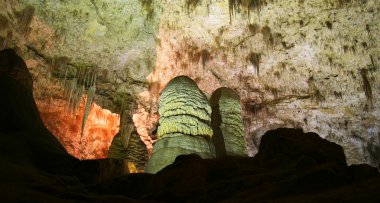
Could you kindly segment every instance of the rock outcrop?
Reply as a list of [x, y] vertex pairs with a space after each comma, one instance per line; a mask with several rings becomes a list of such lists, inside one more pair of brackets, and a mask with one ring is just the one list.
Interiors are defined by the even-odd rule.
[[[184, 202], [298, 202], [368, 202], [375, 203], [380, 201], [378, 191], [380, 187], [380, 174], [377, 169], [366, 165], [357, 165], [347, 166], [346, 159], [341, 146], [323, 139], [314, 133], [303, 133], [301, 129], [278, 129], [267, 132], [263, 137], [258, 154], [254, 158], [243, 157], [225, 157], [221, 159], [202, 159], [196, 155], [180, 155], [173, 164], [165, 168], [154, 176], [140, 175], [107, 182], [91, 188], [92, 191], [109, 195], [122, 194], [130, 197], [141, 198], [145, 201]], [[122, 185], [133, 185], [134, 181], [141, 183], [138, 190], [132, 186], [127, 189]], [[148, 195], [140, 191], [147, 191]]]
[[213, 145], [210, 140], [213, 134], [211, 126], [211, 107], [209, 106], [207, 98], [197, 86], [195, 82], [190, 78], [186, 76], [179, 76], [172, 79], [167, 85], [160, 97], [159, 110], [160, 116], [158, 130], [158, 139], [153, 148], [152, 156], [149, 161], [146, 168], [146, 172], [151, 173], [155, 173], [173, 162], [178, 155], [189, 154], [197, 154], [204, 158], [213, 158], [215, 155], [215, 150]]
[[210, 99], [210, 104], [212, 108], [211, 122], [212, 124], [214, 134], [213, 135], [212, 140], [215, 146], [216, 152], [216, 157], [221, 157], [226, 155], [233, 156], [248, 156], [247, 151], [247, 147], [245, 141], [245, 135], [243, 122], [242, 115], [242, 111], [240, 99], [238, 95], [231, 89], [224, 87], [215, 90]]

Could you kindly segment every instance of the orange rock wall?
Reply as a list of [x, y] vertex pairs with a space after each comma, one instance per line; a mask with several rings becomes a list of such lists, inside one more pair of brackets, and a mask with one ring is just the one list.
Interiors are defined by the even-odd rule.
[[120, 119], [118, 114], [114, 114], [108, 110], [102, 108], [93, 102], [89, 115], [87, 119], [83, 134], [81, 137], [81, 128], [86, 99], [84, 95], [79, 107], [74, 114], [70, 113], [67, 109], [67, 101], [62, 99], [38, 100], [36, 102], [45, 125], [59, 140], [70, 154], [80, 159], [98, 159], [107, 157], [108, 150], [113, 138], [119, 130], [119, 123]]

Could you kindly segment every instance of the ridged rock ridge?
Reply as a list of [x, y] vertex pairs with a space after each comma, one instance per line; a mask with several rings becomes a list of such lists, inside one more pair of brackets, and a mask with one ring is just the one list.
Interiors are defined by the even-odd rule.
[[108, 158], [120, 160], [123, 160], [134, 163], [139, 171], [145, 170], [144, 169], [147, 161], [149, 157], [147, 149], [145, 144], [141, 140], [140, 136], [137, 134], [136, 130], [133, 125], [129, 124], [127, 128], [128, 129], [126, 133], [119, 132], [114, 138], [111, 144], [110, 148], [108, 152]]
[[226, 155], [239, 156], [248, 156], [247, 151], [244, 135], [245, 135], [242, 116], [242, 110], [239, 96], [231, 89], [223, 87], [216, 90], [213, 94], [210, 99], [210, 104], [212, 108], [212, 125], [214, 133], [212, 140], [214, 144], [216, 149], [216, 153], [217, 157]]
[[156, 173], [166, 166], [172, 163], [178, 155], [189, 154], [197, 154], [203, 158], [211, 158], [215, 157], [215, 150], [213, 145], [209, 140], [213, 133], [211, 126], [211, 108], [208, 103], [207, 98], [199, 89], [194, 81], [190, 78], [186, 76], [178, 76], [170, 81], [162, 93], [159, 104], [159, 109], [160, 117], [158, 131], [158, 140], [154, 145], [151, 159], [149, 160], [145, 171], [149, 173]]

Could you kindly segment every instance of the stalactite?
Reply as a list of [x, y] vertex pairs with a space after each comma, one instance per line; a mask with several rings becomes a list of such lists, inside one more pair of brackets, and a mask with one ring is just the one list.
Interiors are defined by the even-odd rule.
[[83, 94], [85, 93], [85, 89], [83, 85], [81, 85], [79, 89], [78, 87], [77, 97], [76, 98], [74, 109], [73, 115], [75, 116], [76, 114], [76, 110], [79, 108]]
[[68, 98], [67, 103], [67, 112], [73, 112], [71, 108], [70, 110], [71, 104], [73, 102], [73, 98], [75, 94], [77, 82], [76, 79], [74, 79], [70, 81], [69, 90]]
[[6, 29], [8, 27], [9, 23], [8, 19], [4, 15], [0, 14], [0, 31]]
[[67, 76], [68, 68], [69, 67], [65, 66], [65, 72], [64, 79], [64, 83], [63, 84], [64, 88], [66, 88], [66, 84]]
[[87, 92], [87, 96], [85, 108], [84, 114], [82, 122], [81, 132], [81, 136], [83, 136], [83, 133], [86, 122], [88, 116], [90, 111], [93, 98], [94, 98], [96, 89], [95, 86], [91, 86], [88, 90]]
[[373, 100], [371, 84], [370, 83], [367, 76], [368, 70], [364, 69], [362, 69], [361, 68], [360, 73], [362, 77], [363, 83], [363, 89], [366, 97], [369, 102], [369, 103], [372, 108], [373, 104]]
[[240, 8], [243, 8], [248, 15], [248, 18], [250, 18], [250, 13], [252, 10], [256, 10], [259, 13], [262, 7], [267, 5], [267, 1], [265, 0], [228, 0], [229, 5], [229, 9], [230, 21], [231, 23], [232, 17]]
[[256, 74], [259, 76], [260, 70], [261, 54], [262, 53], [252, 53], [254, 52], [250, 53], [247, 57], [247, 61], [248, 61], [254, 66]]
[[150, 21], [151, 21], [154, 15], [154, 0], [139, 0], [142, 7], [142, 8], [146, 14], [146, 18], [145, 20], [149, 22]]
[[89, 86], [88, 82], [89, 78], [88, 80], [89, 77], [89, 73], [88, 75], [87, 70], [84, 75], [84, 86], [87, 87]]
[[189, 14], [192, 11], [201, 3], [201, 0], [186, 0], [185, 3], [186, 12]]
[[202, 63], [202, 67], [204, 68], [206, 64], [210, 57], [210, 52], [208, 50], [204, 49], [203, 51], [202, 49], [201, 55]]
[[24, 35], [26, 35], [28, 34], [30, 30], [29, 26], [33, 19], [35, 12], [35, 8], [31, 6], [27, 6], [27, 7], [22, 10], [23, 11], [17, 12], [15, 13], [18, 19], [19, 26], [21, 31]]

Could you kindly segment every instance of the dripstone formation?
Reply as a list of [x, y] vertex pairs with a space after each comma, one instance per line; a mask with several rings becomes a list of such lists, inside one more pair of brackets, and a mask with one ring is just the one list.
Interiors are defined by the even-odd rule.
[[221, 157], [226, 155], [235, 156], [247, 156], [247, 151], [246, 144], [244, 138], [244, 128], [241, 113], [242, 115], [242, 109], [240, 103], [240, 99], [238, 95], [231, 89], [223, 87], [216, 90], [213, 94], [210, 99], [210, 103], [212, 108], [212, 125], [214, 133], [212, 140], [215, 146], [216, 152], [216, 157]]
[[159, 105], [159, 111], [160, 117], [158, 131], [158, 139], [154, 146], [152, 156], [148, 163], [145, 171], [149, 173], [156, 173], [166, 166], [172, 163], [178, 155], [189, 154], [196, 154], [203, 158], [215, 158], [215, 150], [213, 144], [209, 141], [213, 134], [211, 126], [211, 108], [208, 103], [207, 98], [192, 79], [186, 76], [178, 76], [171, 80], [161, 94]]
[[137, 169], [142, 171], [144, 169], [149, 157], [148, 152], [145, 145], [138, 134], [134, 125], [133, 124], [132, 117], [128, 114], [123, 120], [122, 118], [121, 125], [122, 125], [121, 129], [118, 134], [114, 137], [108, 152], [108, 158], [113, 159], [119, 160], [123, 160], [134, 163], [137, 167]]

